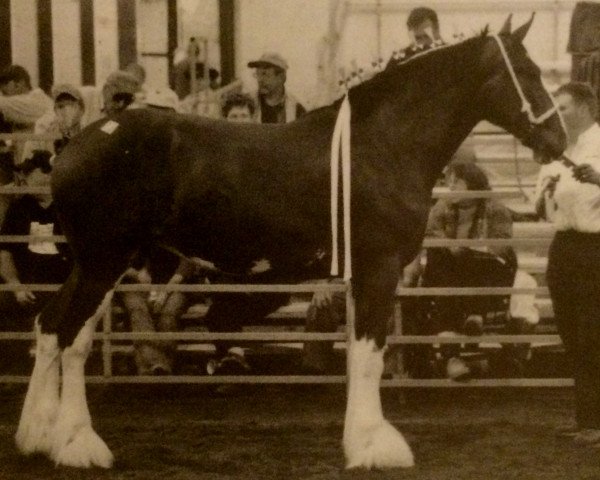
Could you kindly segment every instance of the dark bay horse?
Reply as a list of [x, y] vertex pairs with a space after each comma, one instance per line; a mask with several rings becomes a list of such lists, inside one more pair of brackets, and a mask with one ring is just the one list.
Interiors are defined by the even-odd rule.
[[[209, 260], [225, 271], [243, 274], [258, 260], [267, 258], [279, 281], [297, 282], [319, 251], [331, 249], [329, 153], [332, 132], [340, 106], [340, 100], [286, 126], [242, 125], [147, 110], [129, 110], [112, 119], [98, 121], [72, 140], [56, 160], [52, 181], [53, 195], [77, 265], [53, 302], [36, 319], [37, 347], [35, 363], [16, 438], [22, 453], [45, 452], [59, 465], [111, 467], [113, 455], [92, 428], [85, 395], [84, 366], [98, 319], [109, 303], [115, 285], [134, 254], [160, 242], [189, 255]], [[551, 98], [541, 83], [539, 69], [527, 55], [522, 43], [532, 20], [511, 33], [509, 20], [498, 36], [487, 34], [432, 51], [387, 69], [349, 91], [351, 110], [352, 182], [352, 286], [356, 304], [356, 324], [350, 343], [348, 400], [344, 433], [344, 447], [348, 467], [383, 468], [414, 465], [411, 450], [399, 432], [384, 419], [379, 393], [387, 322], [393, 309], [394, 291], [402, 269], [416, 254], [422, 242], [434, 183], [455, 150], [479, 121], [486, 118], [549, 157], [558, 157], [565, 148], [565, 134]], [[59, 368], [62, 364], [62, 386], [59, 390]]]

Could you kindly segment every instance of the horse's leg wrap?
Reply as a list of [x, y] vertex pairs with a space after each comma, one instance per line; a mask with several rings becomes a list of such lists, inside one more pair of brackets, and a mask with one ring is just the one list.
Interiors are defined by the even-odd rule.
[[63, 351], [62, 356], [63, 380], [61, 400], [54, 432], [51, 456], [57, 465], [87, 468], [94, 466], [105, 468], [111, 468], [114, 457], [104, 442], [92, 428], [90, 415], [86, 399], [84, 370], [85, 362], [91, 349], [92, 341], [98, 320], [110, 305], [113, 291], [109, 291], [94, 315], [87, 320], [72, 344]]
[[363, 339], [357, 341], [352, 334], [348, 353], [349, 357], [348, 367], [349, 373], [348, 397], [343, 440], [347, 468], [377, 468], [410, 467], [414, 465], [413, 453], [404, 438], [383, 416], [380, 394], [380, 381], [384, 366], [383, 359], [383, 350], [378, 348], [373, 340]]
[[37, 318], [35, 323], [36, 341], [36, 354], [34, 367], [29, 384], [17, 432], [15, 437], [17, 446], [22, 453], [27, 455], [38, 452], [50, 454], [52, 443], [51, 435], [57, 416], [59, 405], [59, 352], [57, 336], [53, 334], [42, 334]]

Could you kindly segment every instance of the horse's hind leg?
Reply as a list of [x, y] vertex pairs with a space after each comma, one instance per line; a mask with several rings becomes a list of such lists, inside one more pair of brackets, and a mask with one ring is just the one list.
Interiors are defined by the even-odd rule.
[[42, 334], [38, 316], [35, 323], [36, 341], [36, 350], [35, 363], [29, 384], [16, 436], [17, 447], [23, 454], [28, 455], [34, 453], [50, 453], [52, 444], [51, 434], [53, 430], [59, 407], [59, 352], [57, 334]]
[[84, 366], [91, 349], [93, 337], [98, 321], [111, 305], [112, 297], [114, 290], [110, 284], [96, 283], [92, 285], [86, 285], [82, 290], [94, 300], [97, 308], [87, 319], [70, 345], [66, 346], [61, 354], [62, 368], [62, 389], [59, 409], [53, 433], [53, 441], [50, 455], [57, 465], [88, 468], [92, 466], [98, 466], [104, 468], [111, 468], [113, 461], [113, 456], [106, 444], [92, 428], [90, 415], [86, 399]]
[[347, 468], [376, 468], [409, 467], [414, 465], [414, 459], [410, 448], [404, 438], [383, 416], [380, 394], [380, 381], [384, 366], [384, 354], [386, 327], [393, 308], [393, 297], [398, 277], [399, 268], [394, 268], [398, 260], [394, 258], [371, 259], [369, 266], [362, 270], [363, 276], [356, 279], [354, 292], [356, 300], [356, 324], [351, 336], [348, 352], [348, 394], [343, 443], [347, 462]]

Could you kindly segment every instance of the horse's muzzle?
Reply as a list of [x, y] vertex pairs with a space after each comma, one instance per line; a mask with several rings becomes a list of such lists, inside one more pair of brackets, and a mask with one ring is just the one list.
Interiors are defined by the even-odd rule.
[[558, 134], [555, 129], [546, 128], [539, 126], [530, 129], [527, 133], [521, 140], [522, 144], [536, 152], [533, 157], [540, 163], [547, 163], [553, 159], [559, 158], [566, 148], [566, 136], [562, 130]]

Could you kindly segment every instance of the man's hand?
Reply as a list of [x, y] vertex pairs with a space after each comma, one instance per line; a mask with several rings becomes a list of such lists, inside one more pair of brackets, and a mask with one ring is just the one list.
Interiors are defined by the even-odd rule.
[[22, 306], [34, 304], [37, 298], [31, 290], [27, 289], [25, 290], [19, 290], [14, 292], [16, 299], [17, 303]]
[[156, 293], [156, 295], [151, 305], [152, 312], [155, 314], [160, 314], [163, 309], [166, 303], [167, 299], [172, 292], [165, 291], [161, 291]]
[[600, 186], [600, 172], [596, 171], [591, 165], [587, 164], [581, 164], [573, 167], [573, 175], [575, 179], [583, 183], [587, 183], [594, 184]]
[[332, 292], [324, 290], [322, 291], [316, 291], [313, 295], [311, 302], [311, 304], [317, 308], [322, 308], [330, 305], [332, 300]]

